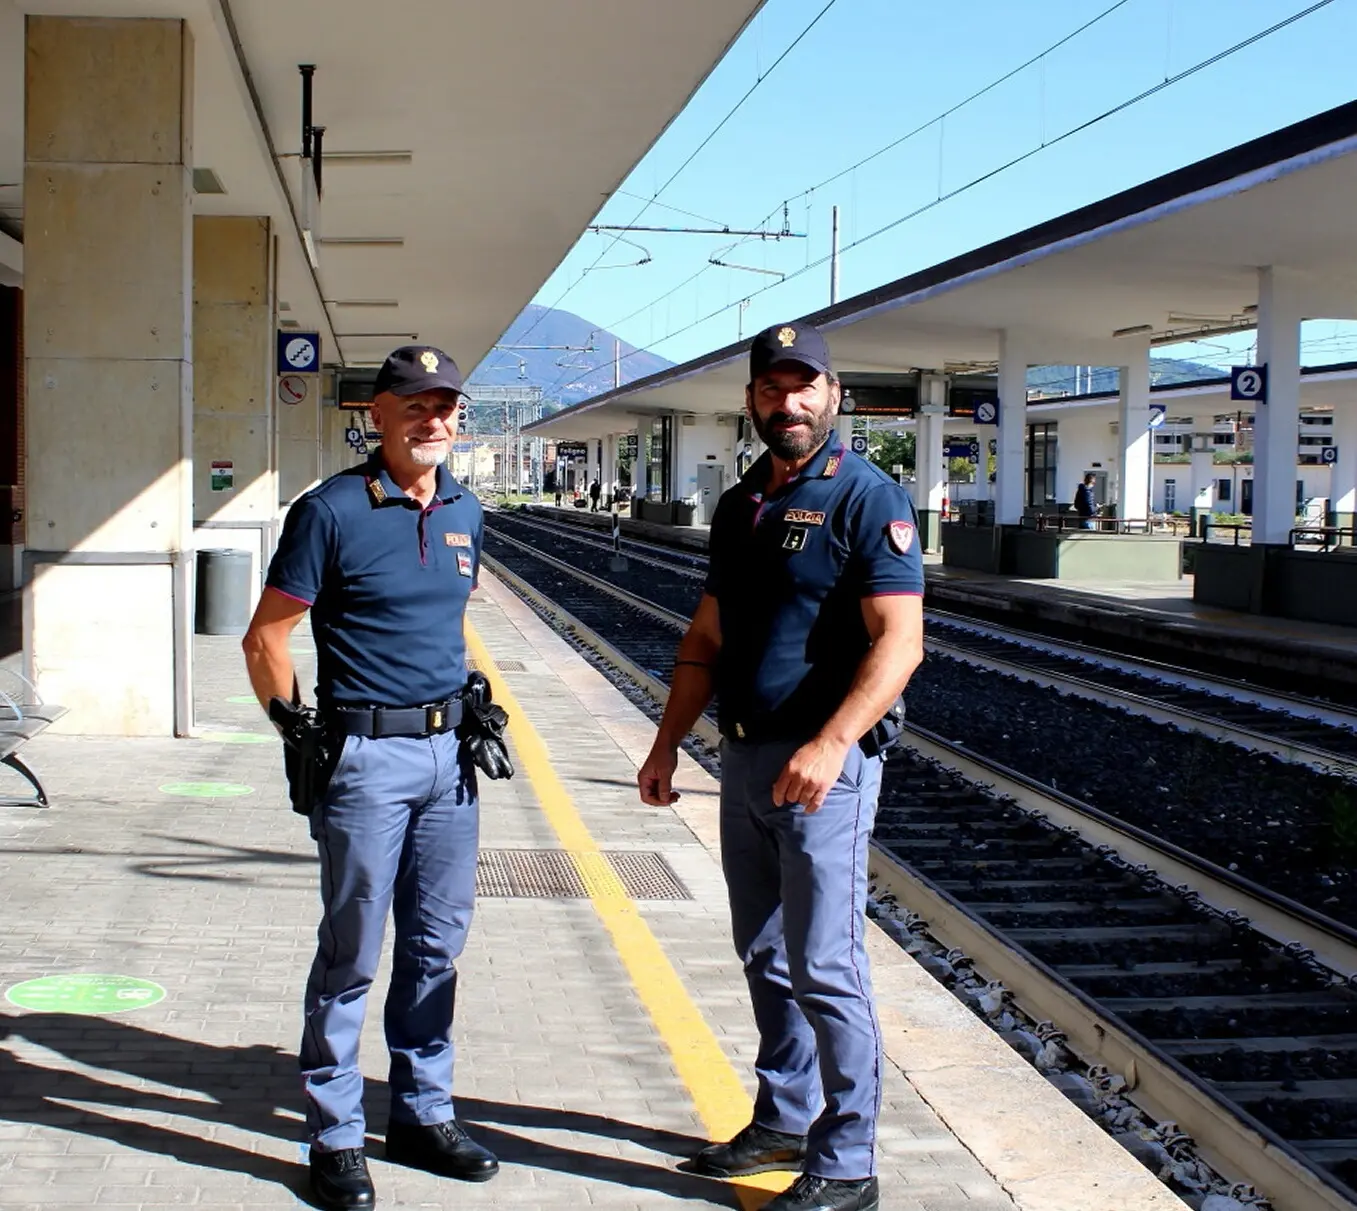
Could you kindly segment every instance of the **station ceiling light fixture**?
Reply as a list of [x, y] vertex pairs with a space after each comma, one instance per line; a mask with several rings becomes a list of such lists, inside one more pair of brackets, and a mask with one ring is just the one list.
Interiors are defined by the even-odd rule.
[[202, 195], [223, 195], [227, 192], [217, 173], [210, 167], [195, 167], [192, 171], [192, 181], [195, 194]]
[[318, 244], [328, 246], [403, 246], [405, 242], [404, 237], [398, 236], [323, 236], [316, 239]]
[[1145, 323], [1121, 328], [1114, 330], [1111, 334], [1113, 338], [1120, 338], [1135, 335], [1152, 333], [1154, 329], [1152, 324]]
[[345, 308], [395, 308], [400, 305], [399, 300], [392, 298], [353, 298], [351, 299], [327, 299], [326, 303], [330, 306]]

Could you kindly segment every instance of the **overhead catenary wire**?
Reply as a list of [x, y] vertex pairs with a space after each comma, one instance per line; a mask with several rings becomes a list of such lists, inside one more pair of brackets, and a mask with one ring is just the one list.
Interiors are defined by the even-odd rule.
[[[692, 163], [790, 54], [809, 34], [835, 5], [839, 0], [828, 0], [825, 4], [769, 66], [767, 70], [756, 72], [755, 81], [669, 176], [642, 205], [628, 225], [635, 224]], [[567, 285], [550, 306], [536, 318], [523, 335], [525, 336], [534, 329], [546, 313], [559, 307], [585, 276], [608, 255], [613, 245], [609, 244], [576, 280]]]
[[[1313, 4], [1246, 38], [1078, 124], [924, 204], [895, 218], [843, 247], [841, 253], [853, 250], [956, 197], [965, 193], [1011, 168], [1120, 113], [1158, 93], [1218, 63], [1330, 5], [1335, 0], [1317, 0]], [[656, 344], [662, 344], [719, 316], [738, 304], [727, 304], [705, 314], [700, 314], [691, 322], [664, 335]], [[830, 258], [825, 256], [789, 273], [784, 280], [752, 291], [746, 297], [755, 297], [793, 281], [826, 264]]]
[[[929, 129], [1002, 85], [1034, 64], [1042, 61], [1052, 53], [1095, 26], [1132, 1], [1130, 0], [1114, 0], [1116, 1], [1085, 22], [1056, 40], [1035, 55], [997, 77], [993, 80], [904, 134], [896, 137], [879, 148], [821, 181], [789, 197], [771, 211], [759, 223], [750, 226], [765, 226], [776, 216], [779, 209], [786, 215], [790, 203], [799, 200], [804, 202], [806, 213], [805, 229], [810, 230], [809, 214], [810, 210], [810, 200], [816, 191], [822, 189], [847, 175], [854, 173], [860, 168]], [[606, 324], [605, 328], [611, 330], [651, 307], [670, 298], [714, 266], [708, 263], [678, 285], [632, 311], [626, 316]], [[770, 68], [770, 72], [810, 30], [828, 9], [827, 5]], [[811, 261], [808, 241], [805, 271], [815, 267]], [[656, 192], [655, 199], [674, 180], [673, 176]], [[559, 379], [548, 389], [549, 393], [554, 392], [564, 380]], [[561, 296], [562, 300], [584, 276], [584, 274]], [[800, 275], [790, 272], [783, 280], [788, 280]], [[686, 166], [696, 154], [696, 150], [679, 170]], [[736, 108], [748, 98], [748, 93], [737, 104]], [[651, 199], [651, 204], [668, 205]], [[766, 77], [766, 73], [758, 78], [760, 83]], [[734, 113], [734, 108], [722, 124]], [[640, 195], [628, 194], [635, 197]], [[1043, 146], [1045, 141], [1043, 132]], [[592, 267], [585, 274], [591, 271]]]

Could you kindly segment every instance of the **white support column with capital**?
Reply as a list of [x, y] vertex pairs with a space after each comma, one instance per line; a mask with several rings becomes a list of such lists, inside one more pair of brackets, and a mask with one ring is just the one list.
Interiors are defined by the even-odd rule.
[[1117, 516], [1120, 521], [1144, 522], [1148, 519], [1153, 457], [1153, 431], [1150, 427], [1149, 370], [1149, 343], [1145, 341], [1135, 341], [1135, 349], [1120, 368], [1119, 380], [1118, 481]]
[[921, 377], [921, 405], [916, 425], [916, 480], [915, 505], [919, 516], [920, 538], [926, 551], [940, 550], [942, 509], [947, 486], [947, 469], [944, 451], [944, 425], [946, 414], [946, 381], [944, 376], [931, 374]]
[[1021, 522], [1025, 503], [1025, 452], [1028, 355], [1019, 334], [1006, 330], [1001, 333], [998, 382], [999, 404], [999, 423], [997, 428], [995, 525], [1016, 525]]
[[647, 440], [651, 427], [650, 419], [641, 419], [636, 425], [637, 445], [637, 454], [632, 466], [632, 499], [643, 500], [648, 496], [648, 461]]
[[1258, 363], [1267, 365], [1267, 402], [1255, 405], [1255, 455], [1252, 545], [1288, 545], [1295, 525], [1300, 378], [1299, 344], [1302, 313], [1298, 284], [1294, 277], [1281, 268], [1265, 267], [1259, 271], [1258, 336]]
[[[1357, 526], [1357, 403], [1349, 401], [1334, 405], [1333, 441], [1337, 449], [1337, 461], [1332, 465], [1331, 472], [1329, 513], [1331, 517], [1329, 524], [1347, 528]], [[1357, 545], [1350, 535], [1342, 540], [1345, 545]]]
[[1214, 462], [1213, 417], [1194, 418], [1190, 459], [1190, 478], [1191, 494], [1189, 507], [1193, 516], [1209, 516], [1215, 509], [1216, 480]]

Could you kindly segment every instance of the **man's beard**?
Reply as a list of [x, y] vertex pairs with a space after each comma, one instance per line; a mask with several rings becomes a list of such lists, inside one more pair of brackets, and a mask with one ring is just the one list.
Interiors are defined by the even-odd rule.
[[448, 452], [448, 442], [440, 441], [435, 444], [411, 444], [410, 451], [412, 460], [416, 465], [428, 467], [435, 467], [442, 464], [446, 460]]
[[777, 424], [792, 419], [790, 414], [780, 412], [765, 420], [755, 412], [752, 418], [755, 430], [760, 438], [775, 456], [786, 461], [795, 461], [810, 455], [822, 445], [834, 424], [837, 415], [831, 407], [827, 407], [818, 416], [792, 429], [780, 429]]

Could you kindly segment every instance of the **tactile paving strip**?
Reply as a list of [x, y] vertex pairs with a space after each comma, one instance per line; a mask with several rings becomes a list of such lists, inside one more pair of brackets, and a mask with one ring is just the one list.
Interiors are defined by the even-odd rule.
[[[577, 867], [568, 851], [552, 849], [488, 849], [480, 851], [477, 872], [477, 896], [489, 898], [587, 898], [589, 893]], [[691, 894], [660, 854], [653, 851], [610, 851], [602, 854], [630, 898], [641, 900], [692, 900]]]
[[[527, 672], [527, 667], [521, 660], [511, 659], [495, 660], [496, 669], [507, 672]], [[467, 666], [470, 671], [481, 671], [481, 664], [476, 660], [468, 657]]]

